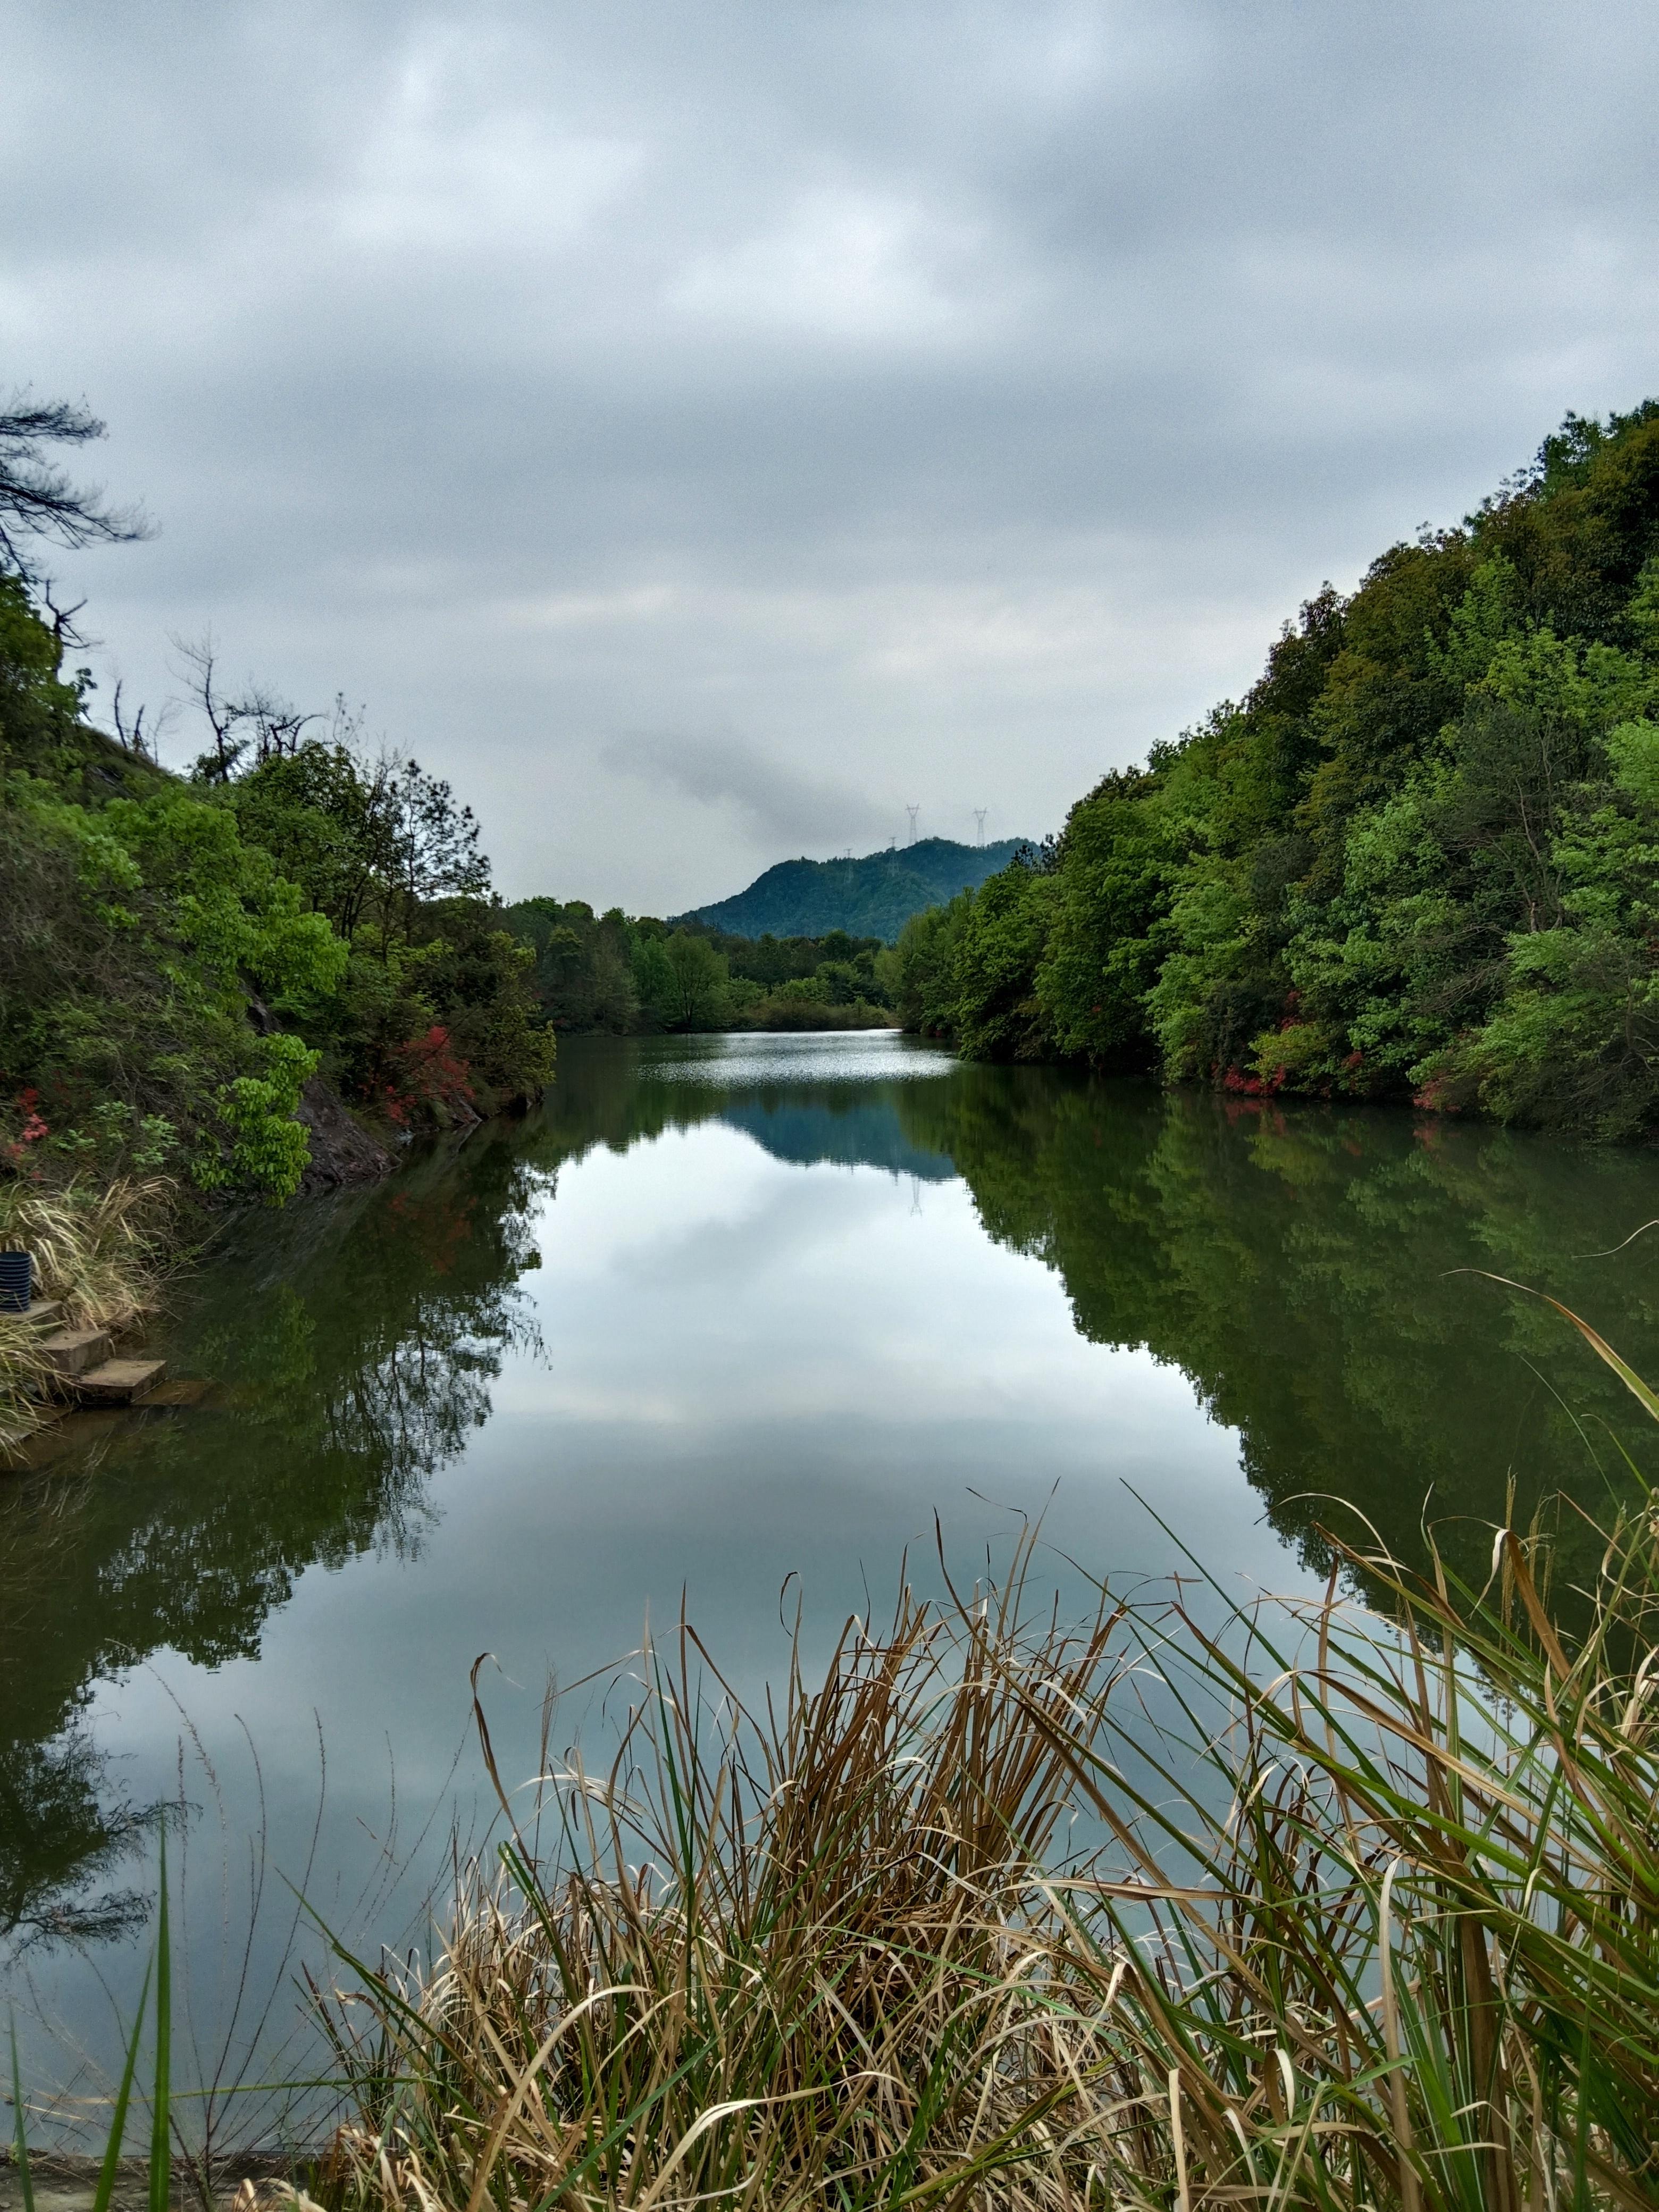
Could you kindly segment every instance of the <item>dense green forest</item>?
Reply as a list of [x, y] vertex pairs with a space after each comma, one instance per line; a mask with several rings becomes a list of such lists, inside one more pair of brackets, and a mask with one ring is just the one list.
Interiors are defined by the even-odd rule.
[[[505, 907], [492, 891], [476, 823], [443, 781], [362, 739], [360, 720], [300, 714], [272, 693], [225, 691], [206, 647], [188, 649], [204, 748], [191, 771], [165, 771], [113, 701], [114, 733], [99, 729], [91, 676], [71, 665], [78, 638], [19, 549], [24, 527], [72, 542], [108, 520], [63, 499], [0, 538], [0, 1159], [13, 1171], [169, 1172], [199, 1188], [289, 1194], [308, 1164], [306, 1085], [329, 1083], [386, 1135], [461, 1122], [536, 1092], [549, 1080], [556, 1031], [844, 1026], [894, 1020], [955, 1039], [968, 1055], [1153, 1068], [1255, 1097], [1280, 1091], [1415, 1101], [1614, 1136], [1649, 1132], [1659, 1115], [1659, 401], [1601, 422], [1571, 416], [1534, 461], [1461, 524], [1386, 551], [1346, 599], [1328, 587], [1273, 646], [1261, 680], [1138, 769], [1112, 771], [1043, 848], [929, 842], [858, 862], [781, 864], [744, 894], [677, 924], [542, 897]], [[6, 484], [31, 495], [63, 481], [33, 464], [31, 436], [77, 438], [96, 430], [76, 410], [35, 410]], [[864, 926], [756, 928], [808, 896]], [[919, 884], [971, 884], [897, 926]]]
[[1057, 840], [907, 925], [899, 939], [896, 1002], [905, 1026], [955, 1038], [968, 1056], [1152, 1068], [1255, 1097], [1279, 1092], [1392, 1099], [1626, 1139], [1652, 1131], [1659, 1104], [1659, 401], [1599, 422], [1571, 415], [1534, 460], [1462, 522], [1382, 552], [1350, 597], [1326, 586], [1282, 632], [1255, 688], [1133, 769], [1111, 772], [1075, 806]]
[[1012, 839], [975, 847], [936, 837], [860, 857], [816, 861], [803, 857], [774, 865], [739, 894], [678, 917], [678, 921], [744, 938], [822, 936], [835, 932], [868, 936], [891, 945], [908, 918], [966, 889], [975, 888], [1014, 858], [1024, 841]]
[[502, 922], [534, 953], [533, 982], [540, 1018], [556, 1030], [583, 1032], [704, 1031], [732, 1028], [838, 1029], [893, 1025], [894, 956], [877, 937], [854, 938], [837, 930], [819, 937], [749, 939], [696, 924], [673, 925], [654, 917], [628, 917], [617, 908], [598, 916], [585, 902], [537, 897], [502, 909]]
[[90, 676], [64, 668], [66, 631], [15, 563], [0, 575], [0, 1169], [30, 1178], [158, 1171], [199, 1191], [292, 1195], [310, 1164], [307, 1086], [326, 1079], [386, 1137], [453, 1125], [539, 1093], [551, 1076], [553, 1043], [531, 990], [532, 956], [504, 926], [472, 817], [444, 782], [391, 751], [367, 754], [349, 717], [322, 729], [265, 693], [228, 699], [217, 688], [210, 652], [198, 664], [207, 747], [189, 776], [162, 770], [136, 726], [114, 738], [94, 726]]

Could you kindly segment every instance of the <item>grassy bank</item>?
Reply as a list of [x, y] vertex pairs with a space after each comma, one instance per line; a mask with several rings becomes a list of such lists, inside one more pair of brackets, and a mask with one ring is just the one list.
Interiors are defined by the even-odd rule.
[[[55, 1188], [26, 1181], [0, 1182], [0, 1249], [23, 1249], [33, 1255], [34, 1300], [58, 1302], [63, 1324], [118, 1331], [131, 1324], [153, 1301], [173, 1240], [177, 1215], [175, 1187], [166, 1179], [127, 1176], [108, 1182], [92, 1178], [77, 1178]], [[11, 1457], [52, 1413], [53, 1374], [41, 1348], [43, 1330], [24, 1316], [0, 1313], [0, 1466]]]
[[780, 1713], [742, 1714], [690, 1632], [645, 1659], [644, 1691], [611, 1769], [558, 1774], [530, 1823], [502, 1796], [514, 1838], [495, 1864], [466, 1870], [448, 1943], [429, 1974], [366, 1975], [328, 2010], [356, 2109], [312, 2187], [325, 2203], [378, 2212], [454, 2205], [1399, 2205], [1428, 2211], [1659, 2202], [1659, 1754], [1653, 1674], [1659, 1544], [1651, 1515], [1614, 1530], [1570, 1638], [1543, 1595], [1547, 1547], [1504, 1533], [1483, 1591], [1364, 1561], [1397, 1620], [1340, 1601], [1268, 1609], [1212, 1630], [1179, 1601], [1154, 1613], [1109, 1604], [1079, 1634], [1024, 1617], [1022, 1561], [1006, 1590], [933, 1608], [906, 1596], [883, 1633], [851, 1625], [817, 1688], [795, 1674]]

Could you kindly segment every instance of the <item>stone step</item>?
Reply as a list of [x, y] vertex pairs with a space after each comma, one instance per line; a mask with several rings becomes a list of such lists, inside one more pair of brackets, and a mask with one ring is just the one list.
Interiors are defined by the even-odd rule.
[[101, 1364], [76, 1376], [73, 1386], [76, 1395], [87, 1403], [125, 1404], [136, 1401], [166, 1376], [165, 1359], [106, 1358]]
[[144, 1401], [147, 1407], [167, 1408], [191, 1408], [199, 1405], [213, 1387], [210, 1380], [204, 1378], [182, 1377], [163, 1381], [148, 1392]]
[[39, 1347], [52, 1370], [61, 1377], [73, 1377], [109, 1358], [113, 1343], [108, 1330], [89, 1328], [60, 1329], [45, 1338]]
[[0, 1322], [25, 1322], [38, 1327], [62, 1326], [63, 1304], [61, 1300], [33, 1300], [27, 1309], [0, 1307]]

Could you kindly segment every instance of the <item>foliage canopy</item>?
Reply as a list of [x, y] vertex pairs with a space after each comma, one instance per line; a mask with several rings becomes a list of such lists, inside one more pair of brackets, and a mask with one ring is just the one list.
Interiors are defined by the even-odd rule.
[[1114, 771], [1074, 807], [1056, 846], [908, 923], [899, 939], [896, 1001], [908, 1026], [955, 1037], [970, 1056], [1082, 1060], [1105, 1068], [1147, 1067], [1239, 1091], [1395, 1099], [1625, 1138], [1649, 1132], [1659, 1116], [1659, 401], [1601, 422], [1571, 415], [1526, 470], [1458, 526], [1388, 549], [1347, 598], [1326, 586], [1282, 632], [1255, 686], [1129, 772]]
[[0, 897], [9, 924], [0, 940], [0, 1172], [31, 1177], [164, 1170], [205, 1190], [290, 1196], [309, 1165], [310, 1140], [300, 1112], [306, 1085], [319, 1074], [394, 1130], [445, 1125], [540, 1090], [551, 1075], [552, 1038], [536, 1019], [529, 953], [504, 927], [472, 817], [444, 782], [392, 753], [367, 757], [339, 716], [327, 737], [305, 735], [307, 717], [247, 716], [249, 740], [212, 748], [191, 781], [166, 773], [141, 747], [107, 738], [89, 720], [90, 678], [64, 675], [62, 629], [42, 617], [28, 577], [0, 572]]

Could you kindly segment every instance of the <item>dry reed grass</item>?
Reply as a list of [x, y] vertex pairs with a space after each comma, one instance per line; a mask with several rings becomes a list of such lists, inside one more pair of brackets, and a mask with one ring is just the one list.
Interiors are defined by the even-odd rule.
[[[33, 1257], [37, 1298], [60, 1301], [66, 1324], [118, 1328], [129, 1324], [155, 1297], [162, 1271], [175, 1188], [167, 1179], [124, 1177], [105, 1185], [78, 1178], [56, 1188], [21, 1179], [0, 1183], [0, 1246], [28, 1250]], [[41, 1352], [40, 1329], [24, 1317], [0, 1314], [0, 1460], [11, 1456], [40, 1425], [43, 1400], [50, 1389], [53, 1372]]]
[[1395, 1619], [1339, 1598], [1204, 1620], [1181, 1599], [1158, 1612], [1105, 1603], [1078, 1633], [1026, 1619], [1030, 1540], [1002, 1589], [933, 1607], [905, 1593], [884, 1633], [850, 1623], [817, 1689], [793, 1667], [781, 1713], [745, 1714], [684, 1625], [670, 1656], [647, 1649], [640, 1698], [609, 1771], [549, 1774], [495, 1863], [461, 1869], [453, 1925], [429, 1973], [357, 1971], [356, 1988], [319, 1999], [356, 2108], [310, 2185], [315, 2199], [356, 2212], [569, 2207], [1410, 2207], [1410, 2212], [1510, 2212], [1659, 2203], [1659, 1747], [1654, 1715], [1659, 1534], [1651, 1512], [1611, 1532], [1583, 1632], [1570, 1642], [1540, 1597], [1537, 1540], [1502, 1534], [1485, 1591], [1370, 1558]]

